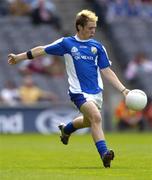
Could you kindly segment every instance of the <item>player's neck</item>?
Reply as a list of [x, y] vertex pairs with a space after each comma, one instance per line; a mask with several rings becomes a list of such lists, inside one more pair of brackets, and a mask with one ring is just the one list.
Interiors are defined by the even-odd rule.
[[83, 34], [77, 33], [76, 36], [81, 40], [88, 40], [88, 38], [86, 38]]

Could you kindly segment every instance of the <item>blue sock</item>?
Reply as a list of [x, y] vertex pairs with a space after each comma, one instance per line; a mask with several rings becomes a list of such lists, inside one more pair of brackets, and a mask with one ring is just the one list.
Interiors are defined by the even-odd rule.
[[76, 131], [76, 129], [73, 125], [72, 122], [68, 123], [64, 128], [64, 133], [68, 135], [69, 135], [75, 131]]
[[102, 159], [103, 154], [107, 151], [107, 148], [105, 140], [101, 140], [95, 143], [95, 144], [98, 151]]

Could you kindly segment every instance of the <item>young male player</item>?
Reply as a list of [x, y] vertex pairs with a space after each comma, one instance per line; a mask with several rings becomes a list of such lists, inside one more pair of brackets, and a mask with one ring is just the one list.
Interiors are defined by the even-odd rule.
[[64, 56], [65, 60], [66, 68], [68, 76], [69, 88], [69, 93], [71, 100], [77, 107], [81, 111], [82, 115], [76, 118], [71, 122], [66, 125], [62, 124], [59, 127], [61, 131], [61, 140], [64, 144], [68, 144], [68, 141], [71, 134], [78, 129], [87, 127], [91, 127], [91, 133], [97, 149], [103, 162], [104, 167], [110, 167], [111, 161], [114, 157], [114, 151], [107, 148], [105, 139], [104, 134], [102, 128], [102, 119], [100, 111], [102, 106], [102, 100], [103, 85], [100, 72], [121, 92], [125, 95], [130, 91], [125, 87], [119, 80], [115, 73], [110, 69], [111, 63], [108, 58], [107, 53], [103, 45], [97, 41], [91, 38], [95, 35], [98, 17], [91, 11], [87, 10], [83, 10], [77, 14], [75, 23], [76, 31], [76, 35], [71, 37], [64, 37], [55, 41], [51, 44], [44, 46], [39, 46], [32, 49], [26, 52], [17, 55], [13, 54], [8, 54], [8, 63], [12, 65], [26, 59], [32, 59], [36, 57], [48, 54], [55, 55]]

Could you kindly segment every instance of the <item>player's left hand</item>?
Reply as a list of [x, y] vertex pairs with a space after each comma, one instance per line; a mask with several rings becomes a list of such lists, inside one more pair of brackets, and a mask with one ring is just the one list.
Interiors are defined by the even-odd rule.
[[123, 94], [126, 98], [127, 94], [131, 91], [129, 89], [125, 89], [123, 92]]

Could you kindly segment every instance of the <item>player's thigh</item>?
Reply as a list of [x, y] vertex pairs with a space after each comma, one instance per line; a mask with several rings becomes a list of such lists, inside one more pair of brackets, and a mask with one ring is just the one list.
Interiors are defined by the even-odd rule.
[[81, 106], [80, 110], [83, 114], [87, 121], [88, 119], [90, 122], [95, 121], [101, 121], [101, 114], [99, 110], [95, 104], [94, 102], [90, 101], [89, 101], [85, 103]]

